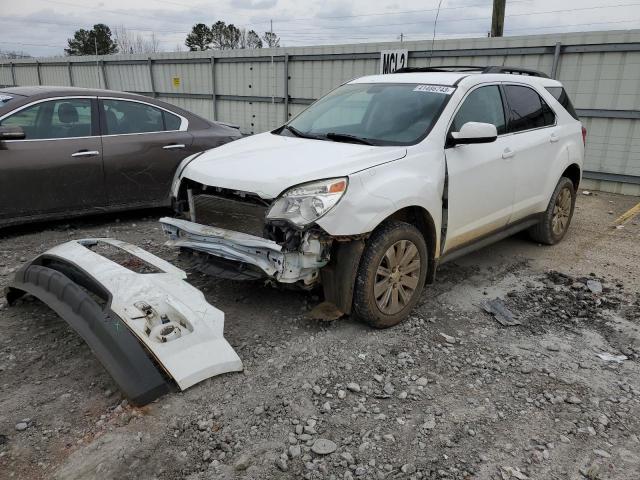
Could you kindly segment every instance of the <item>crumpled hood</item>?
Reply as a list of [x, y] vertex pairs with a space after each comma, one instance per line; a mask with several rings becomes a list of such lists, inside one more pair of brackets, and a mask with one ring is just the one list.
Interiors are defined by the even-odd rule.
[[403, 158], [406, 154], [406, 147], [383, 147], [282, 136], [266, 132], [232, 142], [208, 151], [199, 156], [187, 165], [181, 176], [206, 185], [256, 193], [263, 198], [274, 198], [287, 189], [301, 183], [346, 175], [384, 163]]

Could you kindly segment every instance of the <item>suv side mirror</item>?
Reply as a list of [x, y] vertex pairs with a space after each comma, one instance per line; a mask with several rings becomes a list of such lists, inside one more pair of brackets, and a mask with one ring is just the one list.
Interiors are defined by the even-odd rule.
[[0, 141], [5, 140], [18, 140], [25, 139], [25, 133], [21, 127], [14, 126], [8, 127], [10, 126], [0, 126]]
[[451, 132], [448, 139], [448, 145], [453, 146], [461, 144], [468, 144], [489, 143], [494, 142], [497, 138], [497, 130], [495, 125], [487, 123], [473, 122], [467, 122], [461, 127], [459, 132]]

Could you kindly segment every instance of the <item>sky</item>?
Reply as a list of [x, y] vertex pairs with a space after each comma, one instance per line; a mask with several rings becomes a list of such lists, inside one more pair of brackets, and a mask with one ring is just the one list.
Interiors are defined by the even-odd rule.
[[[195, 23], [213, 24], [218, 19], [261, 34], [271, 29], [281, 37], [281, 46], [294, 46], [392, 41], [407, 40], [431, 39], [439, 0], [226, 0], [216, 1], [194, 0], [97, 0], [0, 0], [0, 50], [25, 52], [33, 56], [44, 57], [63, 55], [68, 40], [78, 28], [88, 28], [97, 23], [105, 23], [112, 28], [120, 26], [149, 38], [153, 33], [159, 39], [161, 51], [187, 50], [183, 41]], [[622, 30], [640, 28], [640, 0], [506, 0], [505, 36], [593, 30]], [[484, 37], [490, 29], [492, 0], [442, 0], [436, 30], [436, 38]]]

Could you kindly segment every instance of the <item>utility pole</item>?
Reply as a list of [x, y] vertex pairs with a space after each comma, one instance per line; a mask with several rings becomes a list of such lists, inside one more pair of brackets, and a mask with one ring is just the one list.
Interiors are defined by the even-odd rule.
[[400, 43], [403, 43], [403, 38], [404, 36], [402, 32], [400, 35]]
[[505, 6], [506, 0], [493, 0], [493, 8], [491, 30], [490, 37], [502, 37], [504, 28]]

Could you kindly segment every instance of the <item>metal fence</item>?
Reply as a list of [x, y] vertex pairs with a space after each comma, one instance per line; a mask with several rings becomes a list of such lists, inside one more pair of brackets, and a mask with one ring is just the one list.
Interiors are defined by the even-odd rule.
[[380, 50], [408, 49], [409, 66], [466, 65], [512, 65], [540, 70], [563, 82], [589, 132], [588, 137], [585, 178], [590, 180], [590, 187], [622, 193], [640, 195], [640, 30], [493, 38], [437, 40], [432, 51], [429, 41], [248, 50], [166, 53], [151, 55], [116, 55], [101, 57], [65, 57], [0, 61], [0, 85], [59, 85], [113, 89], [140, 93], [172, 103], [208, 118], [239, 124], [244, 133], [251, 134], [274, 128], [297, 114], [316, 99], [336, 86], [355, 77], [379, 72]]

